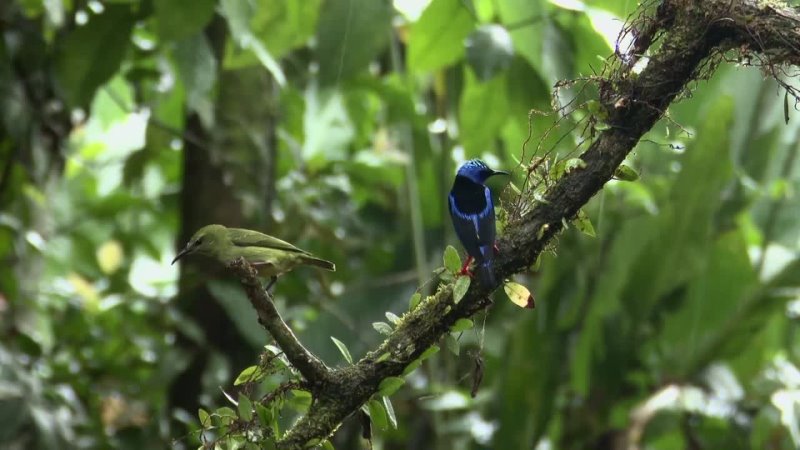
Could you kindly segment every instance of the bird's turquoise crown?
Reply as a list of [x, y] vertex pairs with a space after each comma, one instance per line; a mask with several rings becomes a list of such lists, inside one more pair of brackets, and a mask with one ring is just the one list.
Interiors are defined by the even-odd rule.
[[457, 175], [467, 178], [478, 183], [482, 183], [484, 180], [496, 172], [480, 159], [471, 159], [462, 164], [458, 170]]
[[459, 172], [471, 170], [491, 170], [486, 163], [479, 159], [475, 158], [476, 159], [472, 159], [465, 161], [459, 169]]

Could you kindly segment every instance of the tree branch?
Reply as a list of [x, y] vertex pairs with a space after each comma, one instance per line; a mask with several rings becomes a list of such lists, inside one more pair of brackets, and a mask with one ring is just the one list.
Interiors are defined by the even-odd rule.
[[[494, 269], [498, 280], [527, 269], [533, 263], [548, 243], [604, 185], [640, 139], [661, 117], [670, 103], [685, 90], [688, 83], [708, 77], [727, 50], [736, 49], [742, 57], [755, 53], [774, 75], [776, 65], [800, 63], [800, 20], [797, 10], [753, 0], [706, 0], [701, 2], [685, 0], [663, 0], [650, 16], [642, 15], [628, 30], [633, 33], [639, 31], [631, 48], [637, 55], [622, 55], [607, 78], [599, 79], [600, 100], [606, 114], [604, 121], [609, 125], [580, 157], [586, 163], [584, 168], [571, 171], [558, 180], [546, 194], [546, 202], [539, 203], [528, 213], [510, 222], [498, 244], [500, 251]], [[278, 443], [280, 449], [302, 448], [310, 439], [327, 437], [349, 416], [377, 392], [380, 382], [387, 377], [401, 375], [406, 367], [443, 336], [458, 319], [469, 317], [491, 304], [488, 296], [494, 288], [473, 282], [466, 296], [457, 305], [452, 302], [452, 285], [447, 285], [402, 317], [396, 328], [381, 345], [351, 367], [330, 370], [300, 345], [251, 277], [241, 277], [262, 321], [306, 379], [327, 379], [327, 386], [313, 391], [315, 400], [306, 415], [299, 419]], [[651, 53], [645, 68], [637, 73], [631, 63], [646, 53]]]
[[260, 283], [256, 270], [242, 258], [240, 258], [232, 262], [229, 266], [239, 278], [258, 316], [260, 322], [274, 339], [292, 365], [296, 368], [309, 384], [313, 393], [325, 387], [331, 371], [323, 362], [304, 347], [283, 320], [277, 310], [270, 296]]

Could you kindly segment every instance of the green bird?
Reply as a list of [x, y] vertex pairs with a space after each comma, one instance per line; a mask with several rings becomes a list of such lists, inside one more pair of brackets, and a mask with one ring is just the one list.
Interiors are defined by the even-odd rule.
[[334, 263], [319, 258], [280, 239], [252, 230], [236, 228], [228, 228], [222, 225], [213, 224], [202, 227], [194, 234], [184, 248], [176, 255], [171, 264], [186, 255], [195, 253], [205, 255], [215, 259], [226, 265], [241, 257], [247, 261], [256, 268], [260, 276], [270, 277], [271, 281], [267, 286], [267, 290], [274, 284], [278, 276], [287, 272], [299, 265], [307, 265], [319, 267], [326, 270], [335, 271]]

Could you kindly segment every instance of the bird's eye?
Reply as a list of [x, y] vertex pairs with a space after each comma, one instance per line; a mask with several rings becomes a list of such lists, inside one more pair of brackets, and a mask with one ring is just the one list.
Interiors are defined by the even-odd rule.
[[202, 242], [202, 238], [198, 238], [195, 242], [194, 246], [199, 246]]

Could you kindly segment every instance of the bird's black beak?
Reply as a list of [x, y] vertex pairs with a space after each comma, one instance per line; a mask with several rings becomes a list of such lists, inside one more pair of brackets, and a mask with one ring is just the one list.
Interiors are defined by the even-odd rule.
[[510, 175], [510, 173], [506, 171], [497, 170], [493, 170], [493, 173], [489, 176], [500, 175]]
[[190, 253], [191, 249], [189, 245], [187, 243], [187, 246], [182, 249], [175, 257], [172, 261], [171, 264], [172, 265], [179, 259], [189, 253]]

